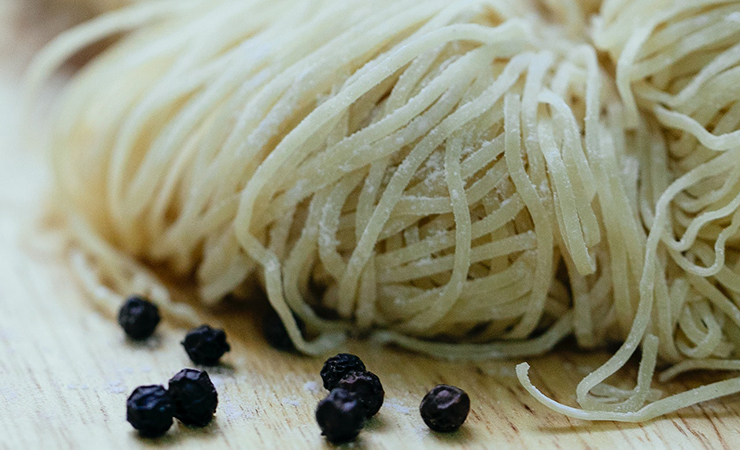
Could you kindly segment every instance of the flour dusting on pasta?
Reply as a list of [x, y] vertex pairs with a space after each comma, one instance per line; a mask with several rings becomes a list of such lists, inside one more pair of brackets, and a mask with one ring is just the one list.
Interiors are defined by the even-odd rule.
[[[659, 360], [672, 365], [658, 377], [664, 381], [688, 370], [740, 370], [740, 176], [740, 1], [618, 0], [395, 0], [187, 0], [143, 1], [103, 15], [60, 36], [37, 59], [28, 76], [31, 95], [66, 58], [92, 42], [122, 32], [125, 36], [74, 76], [56, 106], [48, 138], [55, 177], [55, 204], [64, 213], [74, 244], [71, 263], [98, 305], [113, 312], [129, 292], [146, 293], [170, 313], [195, 322], [197, 313], [173, 301], [150, 267], [197, 281], [199, 297], [208, 305], [256, 287], [263, 288], [299, 350], [312, 355], [327, 352], [352, 333], [442, 358], [518, 358], [546, 353], [568, 335], [589, 350], [616, 341], [622, 345], [610, 360], [584, 378], [577, 388], [578, 409], [547, 399], [528, 379], [526, 363], [516, 368], [520, 381], [540, 402], [565, 414], [589, 420], [643, 421], [701, 401], [740, 391], [740, 378], [729, 379], [664, 398], [651, 386]], [[621, 389], [604, 383], [640, 349], [641, 361], [634, 389]], [[309, 336], [300, 335], [293, 313], [307, 324]]]

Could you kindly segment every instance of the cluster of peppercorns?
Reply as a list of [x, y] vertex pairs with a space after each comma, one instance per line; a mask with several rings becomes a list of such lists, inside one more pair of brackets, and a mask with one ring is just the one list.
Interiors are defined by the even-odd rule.
[[384, 390], [378, 377], [371, 372], [367, 371], [363, 362], [355, 355], [341, 353], [327, 360], [320, 373], [325, 388], [330, 391], [329, 395], [319, 402], [316, 411], [316, 419], [324, 435], [332, 443], [344, 442], [354, 439], [360, 432], [366, 420], [376, 414], [380, 409], [384, 400]]
[[[362, 429], [364, 421], [378, 412], [383, 404], [384, 392], [381, 382], [375, 374], [368, 372], [359, 357], [349, 354], [338, 354], [325, 362], [320, 374], [325, 388], [330, 391], [329, 395], [319, 402], [316, 412], [316, 419], [323, 434], [332, 443], [344, 442], [354, 439]], [[470, 398], [462, 389], [447, 385], [438, 385], [425, 395], [420, 405], [420, 415], [429, 428], [438, 432], [451, 432], [457, 430], [465, 421], [470, 409]]]
[[218, 403], [218, 396], [215, 387], [206, 372], [193, 369], [183, 369], [170, 379], [167, 389], [160, 385], [150, 385], [137, 387], [127, 399], [127, 420], [143, 437], [158, 437], [167, 432], [172, 425], [174, 417], [187, 426], [204, 427], [210, 423], [216, 411]]
[[[331, 392], [317, 406], [315, 414], [323, 435], [333, 444], [348, 441], [358, 436], [366, 420], [378, 413], [384, 401], [384, 389], [377, 375], [366, 370], [364, 363], [355, 355], [341, 353], [326, 360], [320, 374], [325, 388]], [[169, 381], [169, 389], [156, 385], [138, 387], [127, 400], [127, 419], [143, 436], [152, 437], [162, 435], [171, 427], [174, 417], [186, 425], [205, 426], [211, 421], [217, 405], [217, 393], [207, 373], [191, 369], [184, 369]], [[420, 415], [429, 428], [438, 432], [456, 431], [465, 421], [470, 409], [470, 398], [462, 389], [447, 385], [438, 385], [424, 396], [420, 405]], [[198, 365], [216, 365], [224, 353], [230, 350], [224, 331], [203, 325], [188, 332], [182, 344], [191, 360]], [[129, 337], [139, 340], [150, 337], [161, 319], [156, 305], [141, 297], [130, 297], [119, 311], [118, 321]], [[274, 310], [270, 310], [263, 319], [263, 333], [268, 343], [276, 349], [287, 351], [294, 350], [294, 345], [280, 317]], [[303, 335], [306, 326], [296, 317], [296, 323]]]
[[[181, 343], [192, 362], [196, 364], [207, 366], [217, 365], [222, 355], [230, 350], [230, 346], [226, 340], [226, 333], [222, 330], [213, 328], [208, 325], [203, 325], [188, 332]], [[154, 332], [160, 320], [159, 309], [151, 301], [139, 296], [132, 296], [126, 300], [119, 311], [118, 322], [130, 339], [141, 340], [149, 338]]]
[[[193, 369], [183, 369], [169, 380], [168, 389], [160, 385], [150, 385], [137, 387], [127, 399], [127, 420], [144, 437], [156, 437], [166, 433], [171, 426], [174, 418], [189, 426], [203, 427], [210, 423], [217, 408], [218, 398], [216, 390], [207, 373]], [[231, 350], [224, 331], [203, 325], [188, 332], [181, 343], [189, 357], [196, 364], [208, 366], [216, 365], [225, 352]], [[119, 311], [118, 322], [129, 337], [135, 340], [147, 339], [153, 334], [160, 320], [159, 310], [151, 301], [139, 296], [133, 296], [126, 300]]]

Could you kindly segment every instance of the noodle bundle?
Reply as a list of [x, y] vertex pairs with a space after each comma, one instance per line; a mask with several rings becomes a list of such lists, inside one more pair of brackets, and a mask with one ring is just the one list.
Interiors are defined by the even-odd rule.
[[[739, 370], [738, 349], [740, 333], [740, 255], [738, 248], [740, 221], [740, 186], [738, 180], [740, 141], [740, 105], [738, 99], [740, 32], [740, 1], [605, 1], [594, 35], [595, 44], [610, 54], [616, 66], [616, 82], [625, 106], [625, 123], [631, 127], [650, 129], [652, 137], [641, 162], [639, 204], [644, 225], [649, 231], [640, 288], [640, 307], [647, 315], [638, 317], [632, 327], [632, 335], [644, 340], [642, 369], [652, 357], [647, 350], [648, 342], [658, 335], [660, 359], [675, 364], [661, 374], [660, 380], [665, 381], [685, 371], [701, 369]], [[620, 409], [600, 415], [604, 419], [637, 421], [653, 417], [705, 399], [737, 392], [740, 387], [740, 379], [735, 378], [705, 386], [653, 403], [640, 411]], [[609, 376], [635, 351], [628, 341], [614, 358], [602, 367], [600, 376], [589, 375], [579, 387], [579, 393], [585, 392], [590, 377], [599, 382]], [[576, 417], [594, 418], [593, 412], [575, 410], [555, 403], [538, 393], [527, 379], [522, 366], [520, 378], [539, 399], [557, 410]]]
[[[597, 348], [613, 340], [624, 344], [612, 359], [578, 385], [579, 410], [552, 402], [528, 382], [525, 364], [517, 368], [521, 380], [533, 395], [556, 410], [585, 419], [645, 420], [699, 401], [740, 390], [735, 379], [662, 399], [650, 386], [658, 359], [675, 364], [665, 378], [693, 368], [734, 368], [740, 312], [736, 306], [738, 252], [732, 249], [740, 222], [735, 221], [740, 173], [732, 162], [738, 120], [731, 91], [737, 35], [719, 26], [721, 14], [739, 6], [738, 2], [705, 1], [696, 6], [636, 1], [414, 0], [389, 1], [190, 0], [144, 2], [101, 17], [61, 36], [40, 55], [29, 76], [32, 93], [66, 57], [89, 43], [122, 31], [126, 36], [76, 74], [59, 101], [48, 138], [55, 177], [55, 199], [73, 237], [72, 264], [97, 304], [113, 313], [130, 292], [147, 294], [169, 312], [196, 321], [196, 313], [173, 301], [151, 267], [197, 282], [199, 297], [208, 304], [261, 287], [280, 316], [297, 348], [312, 355], [327, 352], [351, 333], [443, 358], [485, 359], [543, 354], [569, 334], [584, 348]], [[643, 355], [636, 387], [628, 391], [604, 384], [641, 347]], [[616, 80], [596, 51], [606, 51], [616, 64]], [[588, 22], [601, 6], [591, 44]], [[307, 323], [309, 334], [302, 337], [293, 315]]]

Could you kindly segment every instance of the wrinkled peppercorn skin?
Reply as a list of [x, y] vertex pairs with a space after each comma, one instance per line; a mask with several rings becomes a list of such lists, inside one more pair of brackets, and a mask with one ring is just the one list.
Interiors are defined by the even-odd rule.
[[330, 442], [335, 443], [347, 442], [357, 437], [362, 428], [366, 415], [366, 411], [358, 400], [356, 395], [344, 389], [338, 388], [331, 391], [329, 395], [318, 404], [316, 411], [316, 419], [322, 431], [322, 433]]
[[438, 432], [451, 432], [457, 430], [465, 421], [468, 415], [470, 408], [470, 400], [468, 395], [463, 390], [453, 386], [443, 385], [438, 385], [426, 394], [421, 403], [420, 407], [420, 411], [422, 418], [429, 428]]
[[330, 390], [336, 388], [340, 380], [346, 376], [349, 372], [366, 372], [365, 364], [356, 356], [351, 354], [341, 353], [326, 360], [320, 374], [323, 381], [323, 385], [325, 389]]
[[163, 386], [157, 385], [151, 385], [149, 386], [141, 386], [135, 389], [127, 400], [127, 421], [145, 437], [157, 437], [166, 433], [172, 425], [173, 421], [173, 417], [175, 409], [171, 398]]
[[[295, 349], [294, 345], [286, 329], [286, 328], [277, 312], [271, 309], [263, 318], [262, 327], [264, 337], [270, 346], [281, 351], [291, 351]], [[305, 334], [305, 325], [300, 318], [295, 317], [296, 323], [302, 335]]]
[[380, 409], [384, 400], [384, 390], [378, 376], [371, 372], [368, 371], [364, 372], [351, 372], [341, 379], [337, 387], [344, 389], [357, 395], [357, 399], [365, 409], [368, 418], [376, 414]]
[[168, 390], [174, 404], [175, 409], [174, 416], [183, 423], [191, 426], [202, 427], [208, 425], [212, 420], [218, 406], [218, 397], [216, 389], [206, 372], [193, 369], [183, 369], [170, 380]]
[[135, 340], [142, 340], [151, 336], [154, 332], [160, 320], [160, 316], [157, 306], [146, 299], [136, 296], [127, 299], [120, 309], [118, 316], [118, 322], [128, 336]]
[[207, 325], [203, 325], [188, 332], [182, 344], [191, 360], [196, 364], [207, 366], [213, 366], [218, 364], [223, 354], [230, 350], [230, 346], [226, 340], [226, 335], [224, 331], [219, 329], [214, 329]]

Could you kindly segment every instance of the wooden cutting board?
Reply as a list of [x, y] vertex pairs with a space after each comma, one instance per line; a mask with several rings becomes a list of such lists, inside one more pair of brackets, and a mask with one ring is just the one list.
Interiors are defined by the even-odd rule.
[[[50, 180], [42, 154], [21, 145], [21, 73], [34, 37], [7, 22], [14, 0], [0, 0], [0, 448], [119, 448], [169, 446], [188, 448], [319, 448], [326, 446], [313, 417], [315, 405], [325, 395], [318, 374], [323, 360], [273, 350], [262, 340], [258, 323], [263, 309], [257, 305], [228, 305], [203, 313], [207, 320], [224, 325], [233, 348], [222, 366], [208, 371], [219, 390], [220, 403], [215, 421], [204, 429], [190, 429], [175, 425], [166, 436], [156, 441], [140, 439], [125, 420], [125, 399], [137, 385], [163, 383], [190, 362], [179, 344], [186, 330], [170, 322], [162, 323], [155, 338], [143, 345], [127, 342], [115, 321], [97, 311], [78, 285], [56, 236], [38, 226]], [[370, 421], [352, 448], [411, 448], [416, 447], [517, 448], [738, 448], [740, 444], [740, 398], [735, 396], [693, 407], [646, 424], [592, 423], [568, 418], [549, 411], [526, 394], [514, 375], [515, 360], [474, 365], [437, 361], [392, 348], [379, 348], [363, 342], [350, 342], [343, 350], [358, 354], [383, 381], [387, 399], [379, 415]], [[575, 384], [609, 355], [573, 351], [565, 343], [553, 355], [531, 359], [533, 380], [544, 392], [567, 404], [574, 404]], [[457, 433], [442, 436], [428, 431], [418, 413], [418, 403], [427, 390], [440, 382], [464, 387], [472, 399], [472, 410], [466, 425]], [[693, 374], [661, 388], [673, 393], [709, 381], [708, 375]], [[623, 374], [625, 382], [634, 378], [634, 366]], [[43, 122], [38, 120], [33, 131], [38, 134]]]

